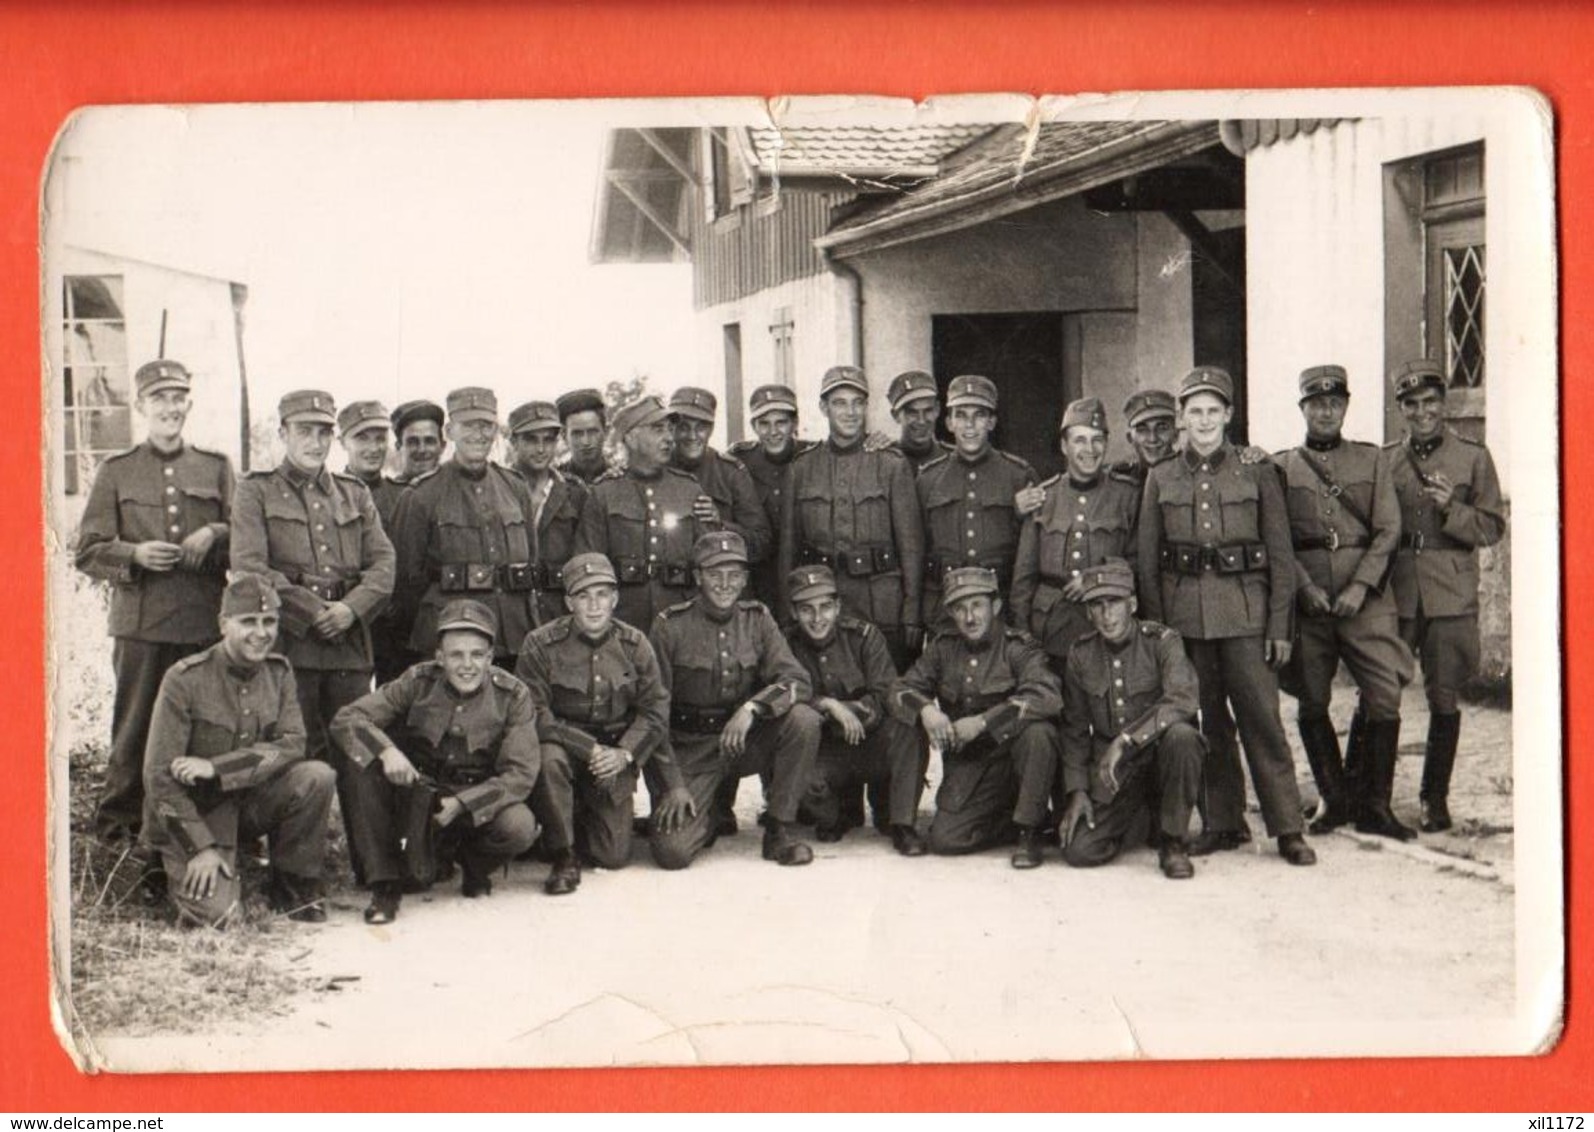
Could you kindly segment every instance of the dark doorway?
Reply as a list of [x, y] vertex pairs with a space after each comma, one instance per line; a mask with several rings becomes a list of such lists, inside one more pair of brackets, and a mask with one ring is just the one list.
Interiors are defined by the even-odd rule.
[[1248, 443], [1248, 395], [1246, 361], [1246, 309], [1244, 289], [1245, 227], [1208, 232], [1202, 248], [1192, 250], [1192, 277], [1193, 354], [1195, 364], [1217, 366], [1226, 370], [1234, 380], [1236, 399], [1228, 438], [1235, 443]]
[[1063, 315], [1062, 311], [965, 315], [936, 315], [932, 317], [932, 365], [944, 399], [947, 385], [955, 375], [978, 374], [989, 378], [998, 386], [999, 408], [995, 445], [1030, 462], [1044, 478], [1056, 473], [1062, 465], [1056, 442], [1056, 429], [1063, 405], [1081, 394], [1068, 386]]

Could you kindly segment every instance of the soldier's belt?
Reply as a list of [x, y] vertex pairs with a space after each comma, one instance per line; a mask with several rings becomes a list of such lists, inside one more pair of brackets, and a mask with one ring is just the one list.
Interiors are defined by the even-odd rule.
[[1211, 546], [1185, 543], [1169, 543], [1162, 547], [1160, 558], [1161, 569], [1195, 577], [1207, 572], [1225, 574], [1239, 574], [1262, 571], [1268, 569], [1269, 559], [1266, 544], [1246, 542]]
[[1428, 536], [1421, 532], [1402, 532], [1399, 547], [1420, 553], [1426, 550], [1470, 550], [1470, 548], [1441, 533], [1433, 536]]
[[900, 571], [900, 559], [895, 549], [888, 547], [861, 548], [854, 550], [828, 553], [814, 546], [803, 546], [800, 564], [807, 565], [822, 564], [830, 566], [839, 573], [852, 577], [868, 577]]
[[718, 734], [725, 726], [738, 708], [701, 708], [684, 705], [672, 705], [670, 716], [670, 725], [672, 729], [691, 734]]
[[298, 575], [297, 584], [321, 600], [328, 603], [340, 601], [353, 587], [353, 583], [338, 574], [309, 572], [305, 571]]
[[696, 585], [696, 571], [690, 564], [658, 562], [634, 557], [620, 557], [615, 560], [617, 577], [620, 584], [625, 585], [645, 584], [651, 580], [657, 580], [668, 586], [690, 588]]
[[528, 592], [534, 588], [534, 563], [458, 563], [438, 566], [435, 576], [440, 591], [444, 593], [483, 592]]
[[601, 744], [607, 746], [616, 746], [630, 727], [629, 721], [620, 723], [603, 725], [588, 723], [578, 725]]
[[1011, 568], [1011, 560], [1005, 557], [990, 557], [966, 562], [946, 560], [935, 556], [928, 556], [925, 561], [925, 579], [939, 586], [947, 570], [968, 566], [976, 566], [992, 570], [997, 574], [999, 584], [1004, 590], [1009, 587]]
[[438, 786], [450, 789], [462, 789], [478, 785], [494, 776], [492, 769], [484, 767], [433, 767], [422, 770], [423, 777], [430, 780]]
[[1308, 536], [1295, 539], [1293, 545], [1295, 550], [1330, 550], [1364, 548], [1371, 544], [1366, 537], [1358, 535], [1341, 537], [1336, 530], [1325, 536]]
[[981, 714], [1005, 702], [1009, 696], [1005, 694], [972, 697], [960, 700], [944, 700], [946, 715], [954, 721], [974, 715]]
[[531, 573], [532, 583], [535, 588], [542, 591], [563, 592], [562, 573], [560, 569], [544, 562], [531, 563]]

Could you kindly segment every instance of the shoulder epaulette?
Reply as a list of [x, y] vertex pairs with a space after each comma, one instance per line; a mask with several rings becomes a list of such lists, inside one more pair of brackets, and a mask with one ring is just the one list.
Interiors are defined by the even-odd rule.
[[688, 612], [693, 608], [694, 602], [690, 600], [673, 604], [660, 611], [658, 617], [667, 617], [676, 616]]
[[729, 446], [727, 453], [739, 456], [746, 453], [749, 453], [758, 448], [760, 443], [757, 439], [747, 438], [736, 442]]
[[837, 627], [857, 631], [866, 636], [870, 630], [878, 631], [871, 622], [850, 614], [841, 614], [837, 620]]
[[1058, 473], [1042, 481], [1039, 485], [1043, 490], [1049, 489], [1060, 482], [1063, 477], [1063, 473]]
[[1107, 478], [1113, 481], [1133, 486], [1138, 486], [1140, 478], [1135, 465], [1125, 462], [1121, 462], [1108, 467]]
[[249, 470], [244, 474], [244, 478], [248, 480], [262, 480], [270, 477], [276, 472], [275, 468]]
[[185, 446], [197, 453], [225, 461], [231, 460], [229, 456], [223, 452], [196, 444], [188, 444]]
[[1446, 430], [1446, 436], [1457, 440], [1470, 446], [1482, 448], [1487, 447], [1484, 443], [1447, 427]]
[[1345, 439], [1343, 441], [1346, 445], [1361, 448], [1378, 448], [1379, 446], [1370, 442], [1358, 440]]
[[690, 481], [696, 486], [697, 480], [693, 474], [671, 465], [664, 465], [664, 472]]
[[506, 474], [514, 480], [524, 484], [526, 482], [523, 474], [516, 468], [505, 465], [489, 463], [489, 467], [495, 468], [500, 472]]
[[210, 650], [206, 649], [199, 653], [192, 654], [182, 658], [172, 664], [171, 670], [180, 671], [186, 671], [204, 663], [208, 658]]
[[330, 472], [332, 478], [346, 482], [356, 484], [369, 490], [369, 486], [362, 480], [358, 477], [345, 472], [335, 471]]
[[819, 450], [822, 446], [821, 442], [816, 441], [806, 448], [800, 448], [794, 453], [792, 461], [793, 463]]
[[407, 484], [411, 487], [416, 487], [436, 477], [442, 469], [442, 464], [412, 478]]
[[720, 459], [736, 468], [746, 471], [746, 465], [735, 455], [728, 452], [717, 452], [716, 456]]
[[820, 441], [809, 439], [796, 439], [793, 441], [794, 447], [794, 455], [800, 455], [819, 446]]
[[614, 619], [611, 623], [611, 628], [617, 638], [633, 642], [641, 641], [646, 639], [646, 634], [639, 628], [629, 623]]
[[1033, 466], [1026, 460], [1012, 453], [993, 448], [993, 452], [1004, 460], [1033, 476], [1035, 474]]
[[136, 444], [132, 446], [105, 457], [102, 462], [108, 462], [121, 459], [129, 456], [138, 451], [143, 446], [140, 444]]
[[1148, 620], [1141, 620], [1140, 625], [1141, 634], [1145, 636], [1160, 639], [1164, 638], [1175, 632], [1172, 628], [1160, 622]]
[[274, 663], [284, 668], [291, 669], [291, 661], [283, 654], [272, 652], [274, 653], [268, 653], [265, 659], [265, 663]]
[[491, 677], [495, 685], [505, 690], [524, 689], [524, 684], [512, 674], [493, 665], [490, 669]]
[[1087, 630], [1070, 642], [1068, 649], [1070, 654], [1088, 644], [1100, 640], [1099, 630], [1093, 628]]
[[625, 478], [625, 472], [623, 468], [611, 466], [598, 475], [591, 483], [592, 486], [611, 481]]
[[739, 608], [746, 610], [760, 610], [769, 613], [768, 609], [763, 602], [756, 599], [739, 599], [737, 604]]
[[1015, 640], [1040, 647], [1038, 641], [1027, 631], [1023, 629], [1011, 626], [1003, 626], [1008, 639]]
[[951, 452], [943, 452], [926, 461], [918, 467], [918, 474], [922, 475], [930, 470], [948, 462], [951, 456]]
[[1384, 450], [1392, 450], [1400, 448], [1405, 442], [1404, 438], [1401, 438], [1385, 442], [1381, 447]]
[[568, 638], [571, 632], [572, 622], [570, 616], [565, 616], [544, 624], [533, 631], [533, 635], [539, 643], [552, 644], [560, 642]]

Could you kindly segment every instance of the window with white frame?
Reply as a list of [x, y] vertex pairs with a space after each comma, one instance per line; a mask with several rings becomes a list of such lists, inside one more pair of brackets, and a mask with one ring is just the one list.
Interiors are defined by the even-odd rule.
[[122, 276], [116, 275], [82, 275], [63, 278], [63, 336], [64, 486], [67, 494], [76, 494], [87, 486], [103, 457], [131, 446], [132, 430]]

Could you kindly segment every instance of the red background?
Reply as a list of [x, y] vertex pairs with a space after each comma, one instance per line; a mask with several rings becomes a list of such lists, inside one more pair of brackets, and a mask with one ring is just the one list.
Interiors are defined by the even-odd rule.
[[[39, 421], [38, 185], [53, 134], [73, 107], [102, 103], [643, 96], [863, 92], [919, 97], [948, 92], [1511, 84], [1537, 87], [1553, 101], [1557, 119], [1563, 311], [1588, 301], [1594, 242], [1589, 189], [1594, 183], [1594, 10], [1572, 4], [1396, 3], [1004, 3], [803, 3], [589, 4], [436, 3], [231, 5], [193, 2], [61, 4], [49, 10], [0, 9], [0, 338], [13, 352], [3, 380], [13, 421]], [[1555, 1053], [1538, 1059], [514, 1072], [81, 1077], [48, 1026], [44, 872], [43, 579], [34, 556], [42, 528], [40, 462], [26, 429], [18, 443], [0, 447], [0, 481], [13, 486], [0, 512], [0, 544], [19, 548], [1, 601], [10, 645], [9, 775], [0, 792], [0, 827], [8, 831], [0, 881], [8, 1004], [0, 1013], [0, 1109], [65, 1112], [266, 1109], [774, 1108], [1487, 1109], [1564, 1112], [1594, 1107], [1590, 1028], [1579, 996], [1589, 971], [1590, 902], [1570, 900], [1569, 1024]], [[1566, 509], [1566, 624], [1590, 623], [1590, 509]], [[1594, 839], [1585, 829], [1594, 776], [1569, 779], [1567, 893], [1587, 870]], [[1576, 373], [1594, 357], [1594, 323], [1574, 318], [1562, 327], [1565, 368]], [[1574, 638], [1566, 642], [1567, 703], [1590, 691], [1589, 649]], [[1562, 416], [1572, 436], [1591, 404], [1588, 387], [1566, 383]], [[1594, 447], [1563, 448], [1566, 481], [1594, 475]], [[1590, 749], [1590, 719], [1574, 713], [1566, 723], [1570, 752]]]

